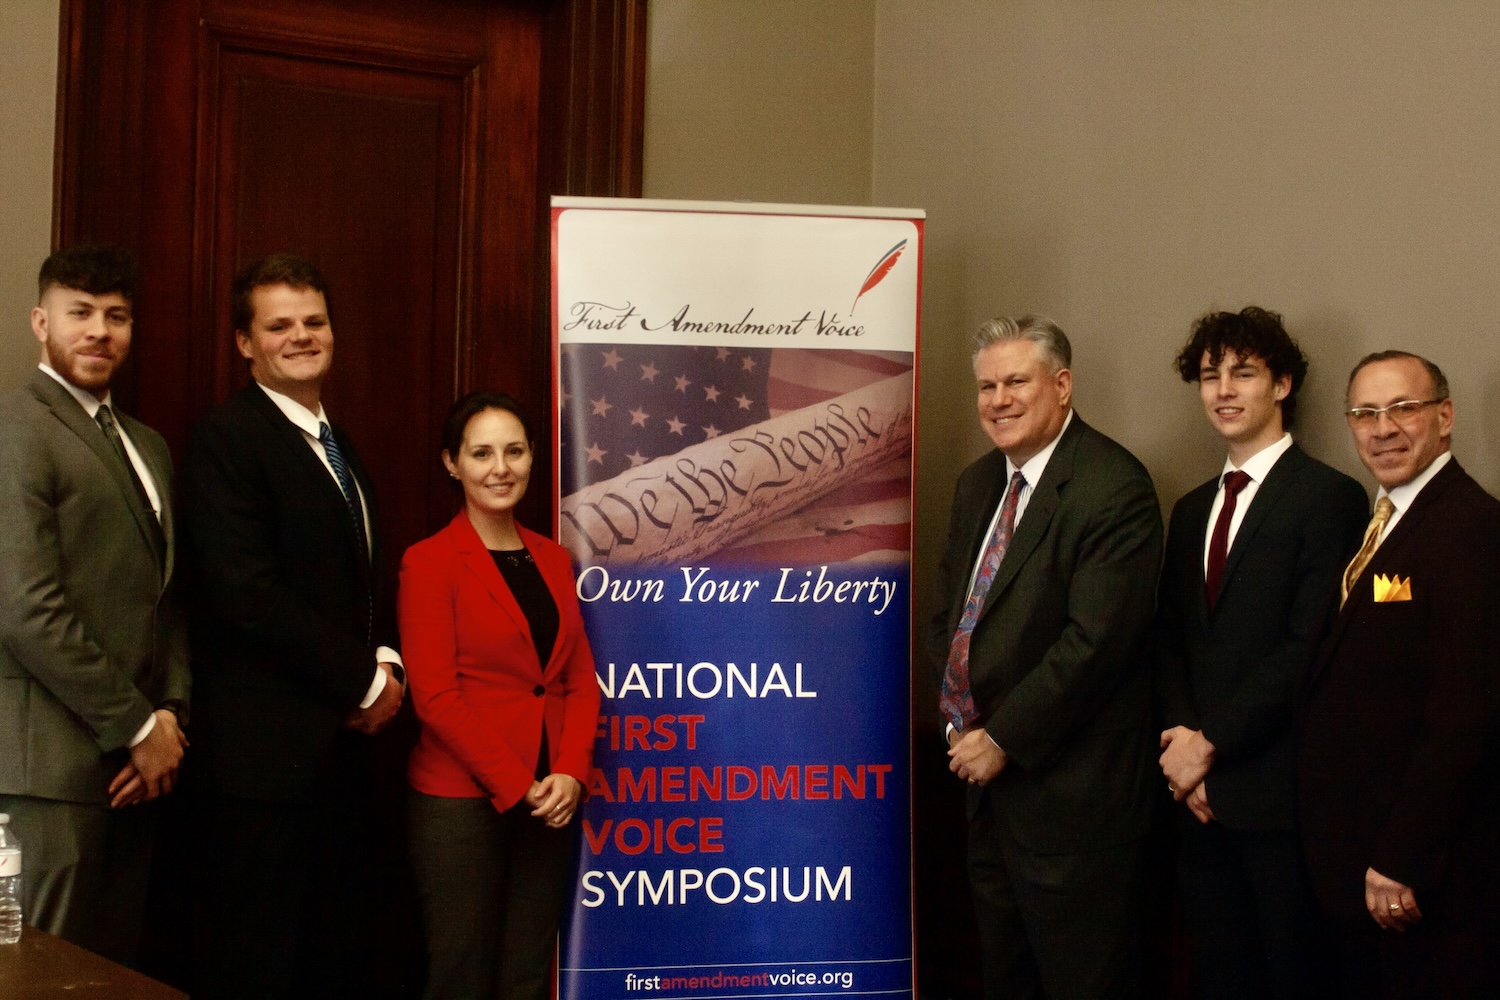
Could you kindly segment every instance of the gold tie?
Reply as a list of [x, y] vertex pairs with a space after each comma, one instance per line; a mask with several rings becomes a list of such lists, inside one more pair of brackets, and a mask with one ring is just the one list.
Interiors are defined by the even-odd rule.
[[1381, 496], [1375, 505], [1374, 514], [1364, 535], [1361, 547], [1347, 567], [1344, 574], [1342, 584], [1341, 608], [1348, 598], [1350, 591], [1372, 558], [1377, 548], [1382, 531], [1394, 512], [1394, 505], [1387, 496]]

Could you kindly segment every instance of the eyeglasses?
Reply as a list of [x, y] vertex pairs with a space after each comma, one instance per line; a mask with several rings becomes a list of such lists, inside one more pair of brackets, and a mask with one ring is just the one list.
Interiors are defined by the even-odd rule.
[[1385, 414], [1394, 422], [1405, 422], [1414, 418], [1426, 407], [1440, 404], [1445, 401], [1448, 397], [1429, 400], [1406, 400], [1397, 402], [1381, 408], [1357, 407], [1346, 410], [1345, 414], [1351, 424], [1368, 426], [1376, 424], [1381, 414]]

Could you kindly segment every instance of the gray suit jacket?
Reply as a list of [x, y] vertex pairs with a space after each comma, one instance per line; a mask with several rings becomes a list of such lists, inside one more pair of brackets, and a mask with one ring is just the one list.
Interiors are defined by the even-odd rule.
[[117, 417], [150, 470], [162, 502], [166, 553], [159, 561], [148, 532], [153, 514], [142, 502], [102, 431], [68, 392], [45, 373], [37, 370], [22, 387], [0, 396], [0, 793], [106, 804], [108, 783], [128, 759], [127, 744], [157, 706], [172, 700], [186, 708], [189, 691], [186, 627], [174, 597], [171, 457], [161, 435], [124, 414]]

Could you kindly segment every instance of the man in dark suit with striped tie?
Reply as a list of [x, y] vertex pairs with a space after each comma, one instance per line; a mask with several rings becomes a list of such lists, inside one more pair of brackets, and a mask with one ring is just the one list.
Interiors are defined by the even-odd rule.
[[1148, 632], [1161, 547], [1161, 521], [1154, 487], [1144, 467], [1126, 449], [1085, 424], [1072, 407], [1071, 347], [1061, 328], [1041, 316], [990, 320], [972, 338], [980, 423], [996, 448], [965, 469], [957, 484], [928, 643], [943, 676], [940, 704], [947, 719], [952, 772], [968, 785], [968, 867], [979, 926], [986, 997], [1127, 997], [1139, 995], [1144, 849], [1150, 819], [1154, 740], [1150, 725]]
[[186, 715], [189, 687], [187, 630], [177, 600], [171, 458], [161, 435], [117, 409], [110, 385], [129, 352], [133, 334], [134, 264], [123, 251], [95, 246], [58, 250], [43, 264], [30, 326], [41, 346], [40, 363], [24, 385], [0, 397], [0, 813], [7, 813], [24, 846], [23, 907], [26, 922], [127, 965], [134, 960], [143, 927], [159, 797], [174, 787], [185, 744], [178, 722]]
[[253, 383], [210, 412], [192, 433], [184, 459], [185, 517], [195, 582], [194, 639], [202, 686], [195, 746], [202, 757], [193, 773], [200, 799], [201, 849], [197, 995], [208, 997], [287, 997], [327, 992], [324, 975], [358, 994], [359, 976], [379, 947], [372, 923], [348, 887], [389, 880], [382, 870], [349, 871], [381, 830], [352, 823], [368, 808], [367, 739], [392, 720], [405, 690], [391, 608], [378, 578], [379, 534], [374, 492], [348, 436], [328, 420], [320, 396], [334, 353], [325, 279], [309, 261], [279, 253], [248, 266], [235, 277], [231, 310], [237, 348], [248, 361]]

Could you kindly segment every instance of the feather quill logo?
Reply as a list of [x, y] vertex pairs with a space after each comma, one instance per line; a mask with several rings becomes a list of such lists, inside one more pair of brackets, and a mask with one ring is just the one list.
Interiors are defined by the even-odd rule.
[[907, 239], [903, 239], [889, 250], [878, 260], [861, 286], [851, 307], [851, 317], [860, 298], [876, 286], [888, 275], [899, 259], [907, 243]]

